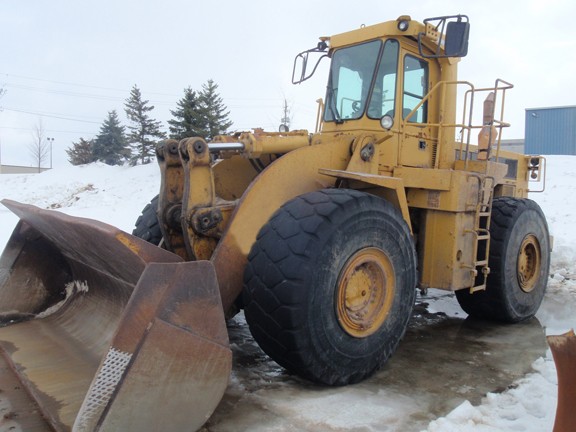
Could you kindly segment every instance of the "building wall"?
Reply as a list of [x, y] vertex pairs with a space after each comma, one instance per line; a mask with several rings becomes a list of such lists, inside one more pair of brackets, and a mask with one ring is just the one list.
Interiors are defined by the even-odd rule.
[[505, 139], [501, 140], [501, 150], [519, 153], [523, 154], [524, 153], [525, 143], [524, 139], [510, 139], [506, 140]]
[[[0, 165], [0, 174], [29, 174], [38, 173], [39, 171], [37, 167], [14, 166], [12, 165]], [[41, 168], [40, 171], [41, 172], [48, 170], [50, 168]]]
[[526, 154], [539, 154], [576, 155], [576, 106], [567, 106], [565, 107], [538, 108], [526, 109], [525, 134], [525, 150]]

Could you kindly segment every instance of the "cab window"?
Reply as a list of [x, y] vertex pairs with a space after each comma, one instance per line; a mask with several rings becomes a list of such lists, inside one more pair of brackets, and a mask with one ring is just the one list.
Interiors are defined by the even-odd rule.
[[379, 119], [385, 115], [394, 116], [398, 61], [399, 43], [395, 40], [388, 40], [385, 45], [382, 57], [381, 57], [368, 110], [368, 117], [375, 119]]
[[[404, 84], [403, 95], [403, 119], [406, 119], [411, 111], [421, 102], [428, 92], [428, 63], [421, 59], [406, 54], [404, 61], [404, 73], [403, 80]], [[427, 123], [427, 101], [407, 120], [413, 123]]]
[[377, 40], [350, 47], [339, 49], [333, 54], [324, 115], [324, 121], [341, 121], [361, 118], [364, 113], [372, 80], [376, 66], [381, 45], [381, 41]]

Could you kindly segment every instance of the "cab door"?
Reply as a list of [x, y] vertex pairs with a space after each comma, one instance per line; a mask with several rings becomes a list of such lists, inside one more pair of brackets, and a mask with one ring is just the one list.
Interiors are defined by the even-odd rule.
[[439, 80], [439, 71], [437, 62], [426, 60], [417, 55], [417, 48], [401, 47], [399, 66], [399, 104], [402, 108], [400, 112], [400, 134], [399, 165], [430, 168], [434, 166], [437, 143], [437, 128], [430, 125], [438, 122], [435, 106], [435, 98], [425, 99], [432, 85]]

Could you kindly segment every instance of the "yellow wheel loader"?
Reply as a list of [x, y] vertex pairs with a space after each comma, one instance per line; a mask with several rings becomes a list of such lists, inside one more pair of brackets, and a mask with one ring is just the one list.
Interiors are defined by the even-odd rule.
[[[457, 63], [468, 51], [469, 18], [460, 15], [415, 22], [409, 16], [321, 39], [317, 46], [296, 56], [293, 73], [295, 85], [312, 77], [320, 61], [330, 62], [326, 99], [319, 102], [317, 131], [245, 132], [206, 140], [199, 138], [161, 142], [156, 149], [162, 179], [159, 193], [143, 211], [132, 236], [97, 221], [75, 218], [11, 201], [2, 202], [21, 218], [0, 260], [0, 300], [1, 396], [12, 403], [3, 421], [19, 423], [24, 430], [92, 431], [197, 430], [209, 418], [225, 390], [232, 365], [225, 320], [242, 308], [254, 339], [271, 358], [290, 371], [320, 384], [341, 385], [362, 381], [384, 365], [400, 343], [411, 315], [417, 289], [436, 288], [453, 291], [468, 315], [514, 323], [534, 316], [544, 296], [550, 260], [550, 241], [546, 221], [540, 208], [526, 196], [534, 183], [541, 191], [544, 183], [545, 159], [501, 151], [505, 94], [513, 85], [501, 80], [485, 89], [457, 79]], [[482, 114], [474, 111], [475, 102], [485, 100]]]

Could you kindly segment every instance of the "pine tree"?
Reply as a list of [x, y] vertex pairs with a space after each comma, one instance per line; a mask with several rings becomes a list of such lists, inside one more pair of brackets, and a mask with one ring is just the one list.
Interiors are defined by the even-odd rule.
[[93, 140], [86, 140], [81, 137], [77, 143], [73, 142], [72, 147], [65, 150], [69, 157], [69, 162], [73, 165], [81, 165], [90, 163], [96, 161], [96, 157], [93, 152]]
[[184, 90], [184, 96], [177, 104], [177, 110], [170, 110], [174, 118], [168, 121], [170, 133], [170, 138], [179, 140], [185, 138], [198, 136], [201, 137], [206, 137], [206, 124], [204, 112], [198, 96], [195, 92], [189, 87]]
[[130, 158], [131, 153], [126, 141], [125, 132], [125, 127], [121, 125], [116, 110], [108, 112], [108, 117], [103, 123], [97, 136], [94, 141], [93, 149], [93, 153], [96, 159], [110, 165], [120, 165], [122, 161]]
[[229, 112], [224, 104], [223, 100], [217, 92], [218, 86], [214, 81], [210, 79], [202, 87], [199, 98], [204, 109], [204, 114], [206, 117], [206, 138], [211, 139], [217, 135], [225, 134], [233, 123], [229, 118]]
[[140, 89], [135, 84], [131, 91], [130, 96], [125, 103], [125, 110], [127, 117], [132, 124], [128, 126], [129, 132], [127, 136], [127, 140], [132, 149], [132, 156], [131, 163], [135, 165], [139, 159], [141, 164], [151, 163], [150, 162], [155, 153], [155, 146], [156, 140], [164, 138], [164, 133], [160, 130], [161, 122], [150, 118], [148, 113], [154, 109], [154, 106], [150, 106], [148, 100], [142, 100]]

